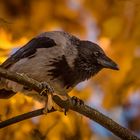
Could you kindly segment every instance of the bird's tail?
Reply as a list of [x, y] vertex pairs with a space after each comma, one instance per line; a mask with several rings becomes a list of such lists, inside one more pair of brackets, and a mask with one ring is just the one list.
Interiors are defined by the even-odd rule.
[[17, 93], [12, 91], [13, 90], [0, 89], [0, 99], [7, 99], [15, 95]]

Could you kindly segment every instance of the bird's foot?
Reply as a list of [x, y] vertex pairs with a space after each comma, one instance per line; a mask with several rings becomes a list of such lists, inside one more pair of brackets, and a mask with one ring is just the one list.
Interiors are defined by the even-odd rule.
[[39, 88], [42, 89], [43, 89], [39, 94], [42, 96], [47, 96], [47, 94], [53, 94], [54, 93], [54, 89], [46, 82], [42, 82], [40, 83], [39, 84]]
[[46, 98], [47, 96], [46, 100], [45, 105], [43, 112], [43, 113], [47, 115], [48, 111], [52, 109], [53, 105], [52, 101], [53, 103], [52, 99], [52, 95], [51, 94], [47, 94]]
[[[65, 114], [66, 116], [69, 109], [69, 107], [65, 108], [62, 108], [53, 101], [52, 97], [54, 94], [54, 92], [52, 96], [52, 94], [48, 94], [48, 96], [47, 100], [45, 104], [45, 107], [43, 112], [45, 113], [43, 114], [47, 114], [49, 109], [50, 111], [53, 107], [53, 109], [61, 112], [64, 112], [64, 116]], [[75, 106], [80, 106], [84, 105], [84, 101], [74, 96], [71, 98], [68, 96], [64, 96], [56, 94], [55, 95], [59, 96], [62, 100], [67, 101], [65, 100], [70, 100], [71, 103]]]
[[[71, 97], [73, 98], [68, 97], [68, 100], [75, 106], [79, 106], [80, 104], [80, 106], [84, 105], [84, 101], [75, 96]], [[64, 113], [66, 116], [69, 109], [69, 107], [65, 108], [64, 109]]]
[[54, 94], [48, 94], [48, 97], [45, 103], [45, 107], [43, 111], [45, 115], [46, 114], [47, 114], [50, 109], [51, 111], [52, 107], [53, 109], [61, 112], [65, 112], [63, 113], [66, 114], [66, 109], [62, 108], [53, 101], [52, 96], [56, 95], [59, 96], [62, 100], [66, 100], [69, 98], [66, 96], [64, 96], [53, 93]]
[[81, 106], [82, 105], [84, 105], [84, 101], [75, 96], [74, 95], [71, 99], [72, 104], [75, 106], [78, 106], [76, 105], [80, 106], [79, 105]]

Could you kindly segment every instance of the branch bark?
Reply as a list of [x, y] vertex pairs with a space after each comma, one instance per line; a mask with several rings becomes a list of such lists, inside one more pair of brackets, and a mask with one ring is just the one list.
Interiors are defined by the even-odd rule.
[[[54, 94], [53, 99], [60, 107], [64, 108], [68, 108], [81, 114], [85, 116], [98, 123], [110, 131], [117, 136], [124, 140], [140, 140], [140, 138], [139, 138], [132, 133], [131, 131], [126, 128], [125, 128], [114, 121], [110, 118], [101, 113], [95, 109], [92, 108], [86, 105], [79, 105], [75, 106], [70, 100], [65, 101], [61, 100], [58, 96], [55, 95]], [[44, 89], [40, 89], [39, 84], [40, 83], [30, 78], [23, 75], [11, 72], [0, 67], [0, 77], [6, 78], [10, 80], [14, 81], [27, 86], [33, 89], [38, 92], [40, 92]], [[20, 121], [31, 118], [36, 116], [43, 115], [43, 108], [38, 110], [37, 110], [20, 115], [7, 120], [2, 122], [0, 122], [0, 128], [3, 128], [14, 123], [20, 122]], [[55, 110], [52, 110], [49, 112], [53, 112]]]

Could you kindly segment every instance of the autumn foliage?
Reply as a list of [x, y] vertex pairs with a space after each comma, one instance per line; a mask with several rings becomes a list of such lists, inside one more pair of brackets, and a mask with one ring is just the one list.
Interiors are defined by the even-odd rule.
[[[75, 95], [82, 99], [91, 106], [95, 106], [101, 111], [105, 112], [112, 117], [112, 119], [116, 120], [132, 130], [138, 135], [140, 136], [140, 93], [139, 89], [140, 85], [140, 80], [139, 76], [140, 70], [140, 14], [139, 10], [140, 6], [140, 0], [42, 0], [38, 1], [28, 0], [2, 0], [0, 3], [0, 61], [1, 63], [13, 52], [24, 44], [34, 36], [44, 31], [57, 30], [63, 30], [72, 33], [80, 38], [90, 40], [99, 44], [111, 58], [117, 62], [120, 67], [120, 71], [103, 70], [96, 76], [90, 80], [77, 86], [69, 95]], [[12, 138], [14, 140], [81, 140], [87, 140], [91, 139], [100, 140], [104, 136], [108, 140], [116, 138], [106, 131], [90, 121], [90, 120], [71, 111], [70, 111], [66, 117], [62, 112], [51, 113], [46, 116], [38, 117], [15, 124], [0, 130], [0, 140], [8, 140]], [[22, 113], [42, 107], [42, 104], [32, 100], [32, 99], [21, 94], [19, 94], [8, 100], [0, 100], [0, 121], [4, 120]], [[105, 133], [100, 133], [100, 131], [105, 131]]]

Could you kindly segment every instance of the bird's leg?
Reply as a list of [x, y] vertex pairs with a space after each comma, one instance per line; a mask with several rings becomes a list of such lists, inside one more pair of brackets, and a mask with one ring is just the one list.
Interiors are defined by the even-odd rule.
[[45, 115], [46, 113], [47, 115], [48, 110], [51, 110], [52, 108], [58, 111], [63, 112], [66, 114], [65, 112], [67, 112], [64, 110], [67, 110], [62, 108], [54, 102], [52, 97], [55, 95], [59, 96], [62, 100], [66, 100], [69, 99], [65, 96], [59, 95], [55, 93], [52, 94], [48, 94], [45, 102], [45, 107], [43, 111]]
[[38, 85], [40, 89], [41, 89], [43, 90], [39, 93], [42, 97], [43, 95], [45, 99], [46, 97], [45, 102], [45, 106], [43, 112], [45, 114], [47, 114], [49, 109], [50, 110], [51, 110], [53, 106], [52, 97], [53, 92], [54, 94], [54, 89], [46, 82], [40, 82], [42, 83], [38, 83], [40, 84]]
[[43, 89], [41, 93], [40, 94], [41, 96], [45, 96], [46, 98], [45, 105], [44, 114], [47, 114], [48, 110], [51, 110], [52, 108], [52, 106], [55, 110], [62, 111], [63, 111], [66, 116], [66, 112], [67, 113], [69, 108], [62, 108], [53, 101], [52, 96], [56, 95], [60, 97], [62, 100], [67, 101], [65, 100], [69, 100], [71, 101], [73, 105], [77, 106], [78, 105], [84, 105], [84, 102], [80, 99], [74, 96], [71, 98], [69, 98], [71, 97], [67, 95], [69, 94], [62, 95], [54, 93], [54, 89], [46, 82], [41, 82], [39, 86], [42, 90]]
[[62, 100], [67, 100], [68, 98], [68, 97], [64, 95], [65, 96], [61, 95], [55, 93], [53, 88], [46, 82], [41, 82], [39, 85], [40, 88], [43, 89], [40, 94], [42, 96], [46, 97], [45, 102], [45, 107], [43, 112], [45, 113], [43, 114], [47, 114], [48, 110], [51, 110], [53, 108], [56, 110], [60, 111], [64, 111], [62, 108], [53, 101], [52, 97], [55, 95], [59, 96]]
[[45, 105], [43, 112], [43, 113], [47, 115], [49, 109], [50, 110], [51, 110], [53, 106], [52, 99], [52, 97], [50, 93], [49, 92], [46, 96]]

